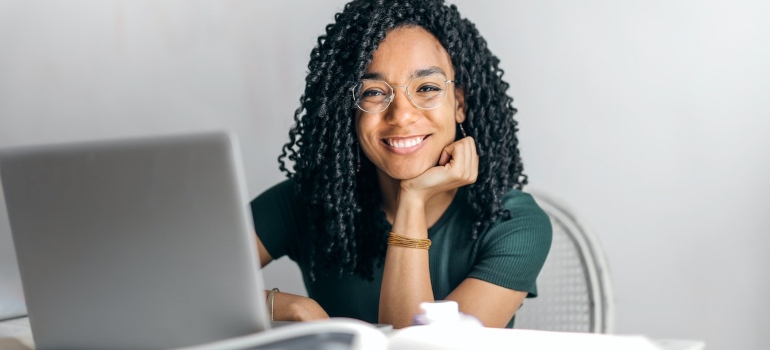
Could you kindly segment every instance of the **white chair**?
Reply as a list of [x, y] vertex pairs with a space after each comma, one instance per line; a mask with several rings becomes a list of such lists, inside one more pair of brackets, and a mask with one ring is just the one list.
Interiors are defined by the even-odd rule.
[[543, 194], [533, 193], [534, 198], [540, 206], [550, 217], [553, 228], [553, 240], [551, 250], [537, 281], [538, 296], [533, 299], [526, 299], [516, 314], [514, 328], [570, 332], [609, 333], [613, 332], [614, 314], [614, 303], [607, 262], [598, 241], [591, 231], [572, 212], [559, 202]]

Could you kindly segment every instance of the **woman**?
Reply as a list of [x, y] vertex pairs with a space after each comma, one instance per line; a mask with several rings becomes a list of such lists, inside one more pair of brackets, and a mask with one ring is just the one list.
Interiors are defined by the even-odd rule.
[[[502, 79], [503, 72], [472, 23], [461, 18], [455, 6], [445, 6], [441, 0], [400, 0], [386, 1], [354, 0], [337, 14], [311, 54], [306, 85], [289, 139], [279, 160], [290, 179], [261, 194], [251, 203], [262, 266], [285, 254], [300, 265], [309, 298], [279, 292], [271, 295], [274, 320], [305, 320], [341, 316], [402, 327], [409, 326], [421, 302], [445, 299], [458, 301], [461, 311], [478, 317], [486, 326], [511, 327], [514, 314], [526, 296], [536, 296], [535, 281], [551, 245], [550, 221], [529, 195], [519, 191], [526, 182], [518, 149], [512, 99], [505, 94], [508, 86]], [[287, 162], [293, 162], [293, 171], [288, 169]]]

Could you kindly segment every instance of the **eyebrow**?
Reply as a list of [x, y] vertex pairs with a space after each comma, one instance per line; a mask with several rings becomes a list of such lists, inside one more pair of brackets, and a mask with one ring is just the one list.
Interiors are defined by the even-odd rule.
[[[411, 78], [417, 78], [424, 77], [432, 75], [439, 74], [445, 77], [447, 76], [443, 69], [438, 67], [434, 66], [425, 69], [421, 69], [417, 70], [412, 74]], [[376, 72], [365, 73], [362, 77], [362, 79], [379, 80], [385, 80], [383, 74]]]

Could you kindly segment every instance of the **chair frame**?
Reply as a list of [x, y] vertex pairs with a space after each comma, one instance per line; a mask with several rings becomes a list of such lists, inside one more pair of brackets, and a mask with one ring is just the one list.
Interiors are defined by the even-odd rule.
[[615, 315], [614, 297], [607, 260], [599, 242], [593, 231], [562, 202], [540, 192], [530, 192], [542, 209], [549, 215], [553, 224], [562, 226], [570, 239], [575, 243], [579, 250], [583, 267], [587, 274], [589, 281], [588, 285], [591, 304], [591, 322], [590, 333], [613, 333], [614, 329]]

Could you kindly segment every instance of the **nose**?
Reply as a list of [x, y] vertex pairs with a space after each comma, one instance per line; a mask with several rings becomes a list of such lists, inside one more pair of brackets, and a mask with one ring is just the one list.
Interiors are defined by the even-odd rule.
[[419, 110], [411, 102], [407, 95], [406, 86], [393, 86], [394, 96], [389, 107], [385, 111], [386, 115], [385, 117], [388, 124], [395, 126], [405, 126], [416, 122], [419, 118]]

